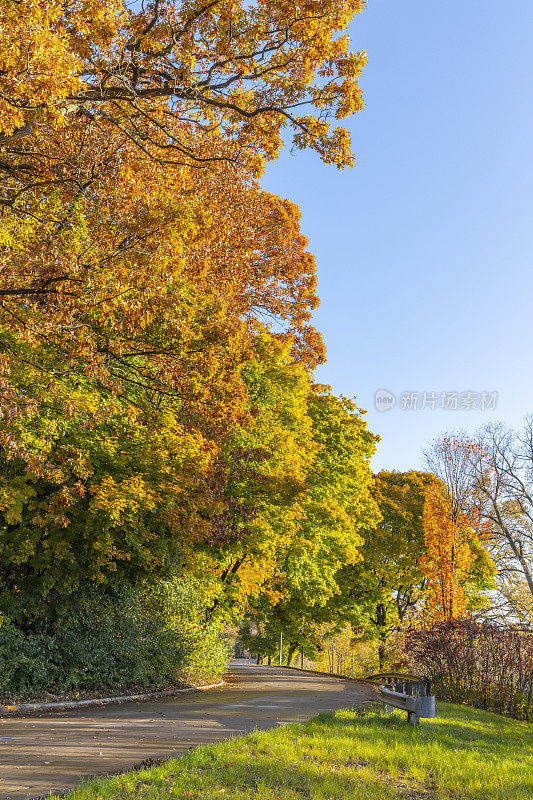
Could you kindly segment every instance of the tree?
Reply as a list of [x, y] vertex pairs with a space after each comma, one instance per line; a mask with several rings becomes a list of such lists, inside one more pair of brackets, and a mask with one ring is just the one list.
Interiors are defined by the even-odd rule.
[[514, 431], [500, 423], [487, 425], [478, 434], [478, 449], [471, 461], [472, 482], [480, 499], [480, 513], [488, 528], [490, 552], [498, 568], [499, 593], [504, 600], [503, 614], [529, 622], [533, 600], [533, 487], [532, 483], [533, 455], [533, 420], [528, 416], [521, 431]]
[[364, 541], [360, 549], [362, 561], [354, 566], [345, 570], [347, 590], [359, 599], [367, 610], [367, 626], [377, 632], [380, 669], [384, 666], [388, 639], [391, 633], [422, 601], [426, 580], [420, 569], [419, 561], [424, 549], [423, 512], [425, 489], [434, 477], [427, 473], [412, 471], [403, 473], [382, 471], [375, 476], [372, 494], [379, 510], [380, 518], [377, 524], [363, 532]]
[[[257, 182], [266, 161], [276, 158], [289, 129], [296, 149], [310, 147], [339, 168], [353, 164], [348, 133], [336, 124], [363, 106], [357, 81], [366, 55], [350, 53], [346, 28], [363, 0], [277, 2], [233, 0], [156, 0], [133, 4], [118, 0], [0, 0], [0, 382], [3, 394], [0, 424], [0, 606], [25, 629], [39, 617], [59, 618], [92, 582], [104, 591], [181, 573], [211, 570], [217, 587], [206, 615], [241, 607], [264, 592], [273, 600], [286, 592], [289, 553], [294, 584], [313, 547], [319, 555], [305, 593], [323, 587], [332, 595], [337, 564], [356, 557], [350, 523], [372, 517], [365, 493], [372, 438], [348, 402], [311, 388], [311, 370], [325, 358], [323, 344], [310, 319], [317, 304], [315, 266], [300, 228], [296, 205], [262, 190]], [[314, 414], [328, 418], [332, 443], [339, 427], [338, 466], [318, 462], [335, 486], [315, 486], [312, 468], [318, 452], [327, 449]]]
[[[211, 535], [211, 519], [222, 510], [220, 494], [213, 490], [213, 458], [200, 435], [186, 431], [171, 411], [149, 418], [133, 406], [103, 395], [78, 379], [70, 381], [60, 404], [52, 396], [32, 426], [21, 425], [21, 435], [32, 438], [31, 448], [41, 446], [48, 467], [32, 466], [22, 457], [1, 460], [0, 507], [2, 526], [0, 541], [0, 601], [4, 610], [14, 610], [28, 621], [34, 614], [52, 616], [76, 601], [80, 592], [90, 584], [115, 585], [138, 582], [143, 578], [169, 574], [197, 541]], [[73, 403], [67, 418], [64, 409], [69, 397]]]
[[474, 512], [483, 530], [483, 544], [497, 568], [497, 591], [493, 593], [490, 616], [498, 620], [529, 621], [533, 599], [533, 578], [531, 568], [533, 556], [533, 536], [531, 532], [530, 472], [533, 461], [532, 422], [527, 417], [522, 431], [515, 431], [499, 423], [485, 426], [471, 439], [461, 432], [448, 436], [450, 452], [459, 453], [461, 479], [464, 489], [457, 506], [468, 514]]
[[434, 441], [427, 455], [428, 464], [433, 468], [437, 479], [426, 487], [423, 519], [425, 539], [425, 552], [420, 561], [420, 568], [427, 580], [427, 597], [426, 610], [430, 617], [437, 619], [450, 619], [464, 616], [468, 610], [484, 605], [481, 591], [493, 586], [494, 565], [482, 544], [488, 534], [480, 513], [479, 504], [470, 479], [470, 460], [478, 450], [477, 444], [466, 437], [458, 438], [446, 435]]
[[184, 404], [194, 403], [196, 415], [205, 401], [205, 381], [190, 380], [195, 375], [208, 375], [213, 386], [212, 401], [219, 397], [224, 408], [212, 406], [208, 414], [212, 421], [238, 404], [240, 363], [247, 353], [257, 315], [268, 315], [282, 331], [294, 336], [299, 353], [312, 365], [324, 357], [319, 337], [307, 323], [316, 304], [314, 261], [298, 228], [299, 214], [294, 206], [247, 184], [244, 176], [222, 167], [197, 182], [194, 200], [189, 196], [193, 185], [176, 186], [138, 164], [134, 173], [112, 170], [90, 202], [78, 201], [75, 215], [62, 227], [53, 209], [64, 206], [61, 198], [50, 199], [46, 212], [50, 218], [42, 221], [28, 218], [23, 226], [5, 222], [2, 264], [6, 282], [19, 287], [11, 293], [7, 285], [1, 305], [0, 322], [5, 330], [3, 369], [6, 381], [15, 360], [31, 361], [36, 345], [51, 355], [35, 368], [53, 379], [77, 369], [93, 376], [114, 394], [133, 382], [145, 388], [148, 403], [172, 394]]
[[[29, 393], [15, 378], [21, 364], [31, 367], [40, 384], [60, 398], [65, 377], [79, 372], [111, 396], [131, 397], [130, 386], [139, 386], [141, 407], [178, 402], [181, 420], [211, 438], [246, 415], [246, 393], [239, 366], [248, 356], [256, 317], [273, 319], [275, 328], [292, 339], [295, 355], [312, 366], [324, 358], [320, 338], [308, 322], [316, 303], [314, 264], [298, 227], [299, 213], [294, 205], [262, 191], [254, 181], [263, 159], [277, 156], [284, 125], [294, 125], [297, 146], [313, 146], [327, 162], [350, 163], [346, 134], [339, 129], [329, 134], [329, 115], [341, 119], [361, 106], [357, 77], [365, 57], [349, 54], [344, 28], [363, 3], [322, 0], [311, 8], [306, 4], [158, 1], [135, 8], [119, 1], [84, 0], [18, 3], [5, 0], [0, 6], [4, 41], [0, 53], [3, 87], [0, 109], [4, 211], [0, 219], [0, 332], [3, 356], [0, 369], [11, 417], [27, 417], [30, 427], [38, 414], [37, 392]], [[42, 469], [49, 468], [11, 428], [1, 435], [1, 446]], [[300, 116], [301, 105], [311, 107], [311, 115]]]
[[[298, 359], [302, 376], [322, 356], [320, 337], [307, 324], [316, 301], [314, 262], [298, 229], [298, 209], [239, 178], [222, 175], [225, 165], [199, 179], [194, 200], [175, 199], [171, 184], [158, 183], [148, 170], [113, 187], [110, 179], [106, 201], [101, 191], [92, 205], [83, 200], [69, 226], [58, 231], [52, 222], [28, 221], [24, 229], [11, 231], [13, 247], [3, 249], [5, 269], [27, 271], [72, 269], [71, 277], [55, 292], [4, 299], [0, 319], [4, 351], [0, 362], [3, 384], [3, 416], [0, 422], [1, 473], [4, 496], [0, 558], [7, 592], [24, 583], [39, 602], [59, 589], [72, 597], [80, 580], [136, 580], [145, 572], [158, 573], [190, 552], [192, 541], [226, 542], [236, 516], [224, 495], [228, 467], [221, 452], [232, 430], [250, 425], [255, 412], [243, 375], [258, 329], [258, 316], [263, 312], [275, 320], [288, 360]], [[119, 217], [123, 232], [139, 233], [135, 246], [122, 251], [114, 245], [114, 220]], [[143, 240], [140, 231], [149, 217], [152, 235]], [[143, 195], [137, 179], [145, 177]]]
[[275, 591], [272, 582], [280, 556], [287, 548], [297, 532], [302, 514], [301, 502], [306, 490], [306, 475], [312, 464], [316, 452], [308, 409], [310, 378], [304, 365], [294, 361], [291, 355], [292, 345], [291, 340], [283, 341], [264, 330], [258, 329], [253, 348], [253, 357], [242, 369], [243, 378], [247, 386], [252, 422], [235, 428], [222, 449], [223, 497], [233, 523], [228, 529], [230, 535], [223, 547], [214, 547], [208, 542], [195, 568], [217, 573], [223, 586], [223, 595], [215, 607], [231, 616], [246, 610], [251, 599], [258, 596], [267, 584]]
[[[96, 504], [102, 480], [115, 532], [121, 527], [124, 479], [152, 482], [154, 471], [145, 461], [147, 442], [161, 448], [159, 468], [173, 474], [165, 459], [181, 464], [180, 441], [185, 455], [194, 450], [194, 498], [182, 518], [184, 498], [156, 524], [172, 523], [160, 540], [175, 541], [180, 523], [186, 522], [182, 540], [225, 541], [233, 523], [224, 489], [228, 468], [226, 443], [234, 430], [250, 424], [254, 416], [242, 367], [251, 357], [259, 320], [268, 320], [297, 360], [311, 368], [323, 359], [323, 345], [309, 318], [317, 303], [314, 261], [299, 230], [298, 208], [262, 190], [255, 181], [262, 159], [276, 156], [284, 124], [296, 125], [298, 146], [315, 146], [327, 161], [348, 161], [344, 133], [327, 133], [329, 113], [341, 118], [359, 106], [357, 75], [364, 59], [348, 55], [343, 29], [361, 4], [323, 1], [311, 10], [306, 4], [155, 2], [135, 10], [118, 1], [104, 4], [99, 0], [21, 4], [5, 1], [0, 6], [4, 46], [0, 51], [3, 87], [0, 108], [4, 210], [0, 218], [0, 369], [4, 412], [0, 425], [5, 492], [6, 570], [36, 557], [39, 525], [15, 555], [34, 517], [45, 520], [42, 537], [53, 535], [58, 544], [49, 565], [60, 565], [59, 551], [70, 552], [73, 523], [83, 505]], [[97, 522], [90, 539], [96, 575], [105, 561], [108, 575], [129, 557], [113, 534], [97, 545]], [[119, 441], [127, 453], [139, 447], [136, 471], [134, 457], [113, 476], [111, 459], [101, 458], [99, 447], [110, 453]], [[309, 102], [317, 118], [297, 118], [291, 105]], [[153, 487], [144, 496], [152, 523], [154, 496]], [[169, 509], [177, 494], [169, 490]]]
[[[8, 181], [3, 201], [10, 207], [22, 188], [35, 184], [37, 176], [59, 184], [77, 174], [76, 166], [37, 147], [36, 142], [61, 127], [96, 127], [107, 136], [116, 136], [161, 166], [201, 165], [224, 158], [234, 161], [253, 158], [257, 170], [263, 159], [275, 158], [280, 149], [284, 127], [292, 128], [296, 147], [313, 147], [325, 161], [340, 166], [352, 163], [347, 132], [338, 126], [331, 130], [329, 119], [341, 120], [363, 106], [357, 80], [365, 61], [365, 53], [349, 53], [349, 38], [344, 31], [354, 15], [363, 9], [363, 0], [324, 0], [271, 3], [261, 0], [248, 4], [240, 0], [153, 0], [136, 7], [120, 0], [81, 0], [20, 3], [3, 0], [0, 11], [4, 34], [2, 63], [3, 87], [0, 108], [1, 143], [5, 154], [3, 169]], [[198, 135], [215, 146], [211, 154], [197, 147]]]
[[[310, 421], [312, 437], [308, 452], [313, 456], [306, 461], [302, 492], [290, 536], [286, 536], [282, 547], [277, 550], [271, 573], [261, 592], [248, 602], [254, 621], [263, 623], [265, 635], [273, 640], [283, 631], [289, 662], [297, 648], [310, 654], [320, 646], [322, 626], [326, 625], [331, 633], [349, 620], [360, 620], [360, 610], [343, 596], [339, 576], [346, 565], [355, 563], [361, 558], [358, 548], [362, 541], [361, 532], [377, 520], [377, 509], [370, 492], [372, 479], [369, 463], [377, 438], [368, 430], [360, 412], [352, 401], [332, 395], [329, 387], [315, 386], [309, 394], [307, 412]], [[275, 518], [273, 510], [268, 512], [269, 519]], [[287, 532], [289, 527], [282, 521], [283, 530]]]
[[433, 619], [451, 619], [464, 616], [467, 610], [468, 600], [466, 589], [476, 557], [482, 555], [481, 547], [477, 543], [470, 521], [462, 514], [451, 513], [452, 501], [446, 489], [435, 482], [425, 490], [424, 516], [425, 552], [420, 559], [420, 568], [427, 581], [427, 590], [426, 613]]
[[[5, 273], [25, 275], [30, 283], [47, 276], [49, 290], [4, 299], [0, 311], [3, 355], [0, 361], [5, 412], [0, 425], [0, 439], [6, 458], [23, 460], [29, 473], [37, 477], [56, 475], [58, 488], [72, 464], [86, 456], [79, 449], [59, 465], [54, 459], [58, 449], [42, 445], [53, 416], [54, 439], [71, 436], [68, 420], [75, 415], [78, 426], [92, 426], [84, 391], [104, 404], [114, 398], [127, 416], [133, 416], [147, 431], [171, 420], [196, 440], [214, 466], [213, 454], [232, 427], [249, 419], [249, 401], [240, 370], [249, 356], [259, 314], [268, 315], [292, 344], [294, 357], [311, 366], [323, 357], [320, 337], [307, 323], [316, 304], [314, 264], [298, 227], [299, 213], [294, 206], [247, 184], [241, 175], [227, 176], [225, 165], [199, 179], [194, 199], [174, 197], [172, 183], [156, 182], [156, 176], [140, 167], [135, 174], [112, 186], [111, 177], [91, 204], [83, 200], [68, 227], [58, 230], [54, 222], [31, 221], [10, 233], [10, 247], [3, 250]], [[136, 242], [124, 249], [117, 248], [115, 220], [120, 219], [121, 232]], [[62, 279], [53, 290], [55, 273]], [[28, 277], [35, 264], [35, 277]]]

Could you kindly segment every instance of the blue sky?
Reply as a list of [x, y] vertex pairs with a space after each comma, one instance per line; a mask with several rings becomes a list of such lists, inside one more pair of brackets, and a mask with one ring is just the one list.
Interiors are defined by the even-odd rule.
[[[362, 79], [366, 108], [348, 121], [358, 162], [353, 169], [341, 171], [323, 165], [313, 153], [285, 154], [266, 171], [263, 186], [298, 203], [302, 212], [302, 228], [317, 259], [321, 306], [314, 319], [326, 342], [329, 360], [318, 372], [318, 380], [331, 384], [335, 392], [357, 397], [372, 430], [382, 436], [373, 468], [404, 469], [420, 467], [422, 448], [438, 433], [459, 428], [473, 430], [485, 421], [500, 419], [516, 426], [533, 407], [533, 373], [531, 367], [533, 280], [533, 1], [449, 0], [445, 3], [416, 0], [369, 0], [367, 9], [351, 25], [353, 48], [367, 50], [369, 62]], [[417, 392], [420, 407], [425, 392], [444, 392], [499, 392], [496, 410], [400, 410], [401, 392]], [[395, 408], [384, 413], [375, 410], [374, 397], [377, 389], [388, 389], [399, 399]]]

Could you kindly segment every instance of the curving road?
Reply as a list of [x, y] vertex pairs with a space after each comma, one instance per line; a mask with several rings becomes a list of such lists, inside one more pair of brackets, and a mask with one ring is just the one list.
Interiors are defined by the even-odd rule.
[[149, 758], [166, 758], [184, 753], [192, 747], [244, 734], [256, 729], [264, 730], [291, 722], [303, 721], [321, 712], [344, 708], [360, 707], [375, 698], [375, 691], [371, 685], [361, 682], [274, 667], [255, 667], [233, 661], [224, 687], [200, 693], [140, 702], [129, 702], [104, 706], [0, 718], [0, 799], [5, 800], [21, 800], [71, 788], [84, 776], [117, 772]]

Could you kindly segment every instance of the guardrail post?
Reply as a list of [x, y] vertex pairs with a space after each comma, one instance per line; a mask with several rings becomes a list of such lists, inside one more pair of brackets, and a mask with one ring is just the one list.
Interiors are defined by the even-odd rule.
[[386, 711], [391, 706], [407, 712], [408, 718], [408, 723], [414, 726], [419, 724], [420, 718], [435, 718], [435, 697], [431, 696], [409, 695], [405, 693], [391, 690], [387, 687], [382, 685], [379, 688], [380, 699], [386, 704]]

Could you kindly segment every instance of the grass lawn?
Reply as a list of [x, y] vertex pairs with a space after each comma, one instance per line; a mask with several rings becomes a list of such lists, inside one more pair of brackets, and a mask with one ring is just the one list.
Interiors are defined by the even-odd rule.
[[289, 725], [264, 733], [256, 733], [221, 744], [201, 747], [162, 765], [109, 778], [94, 780], [67, 794], [68, 800], [162, 800], [188, 798], [211, 800], [224, 798], [266, 800], [372, 800], [440, 798], [474, 798], [478, 800], [533, 800], [533, 726], [460, 706], [437, 704], [437, 719], [413, 728], [406, 723], [404, 714], [397, 712], [388, 716], [373, 710], [360, 714], [344, 711], [318, 717], [301, 725]]

